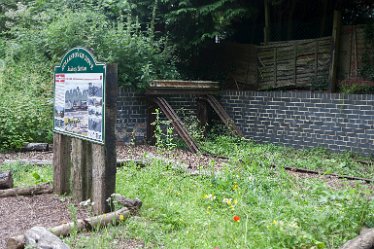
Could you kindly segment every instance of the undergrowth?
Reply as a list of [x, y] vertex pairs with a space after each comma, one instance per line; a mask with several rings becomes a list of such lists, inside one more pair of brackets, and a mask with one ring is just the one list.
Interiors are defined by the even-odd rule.
[[369, 200], [370, 192], [367, 186], [359, 184], [353, 188], [347, 185], [339, 189], [333, 189], [318, 179], [301, 179], [297, 181], [281, 169], [271, 167], [272, 160], [261, 160], [255, 155], [246, 154], [241, 157], [234, 157], [228, 166], [222, 169], [220, 173], [209, 176], [191, 176], [185, 173], [172, 170], [161, 162], [155, 161], [150, 167], [140, 168], [132, 164], [118, 170], [116, 192], [132, 198], [139, 197], [144, 203], [139, 216], [130, 218], [122, 225], [96, 232], [88, 237], [84, 235], [79, 236], [82, 243], [77, 248], [114, 248], [113, 241], [132, 239], [144, 242], [147, 248], [338, 248], [347, 240], [355, 236], [363, 225], [370, 226], [374, 225], [374, 203]]
[[205, 152], [213, 155], [230, 157], [248, 155], [256, 156], [264, 160], [270, 160], [273, 165], [280, 167], [291, 167], [302, 168], [321, 171], [326, 174], [331, 173], [335, 173], [343, 175], [350, 175], [359, 177], [374, 178], [374, 162], [371, 158], [360, 156], [356, 154], [347, 152], [338, 153], [334, 153], [322, 148], [316, 148], [300, 150], [289, 147], [279, 146], [271, 144], [261, 144], [248, 140], [240, 138], [227, 136], [218, 136], [202, 144], [201, 149]]
[[[363, 226], [374, 227], [374, 203], [372, 199], [372, 186], [356, 182], [340, 180], [338, 186], [330, 186], [320, 178], [294, 178], [281, 167], [273, 167], [274, 163], [280, 166], [290, 163], [295, 166], [308, 166], [309, 163], [326, 171], [336, 163], [349, 163], [359, 159], [348, 154], [333, 154], [320, 149], [304, 151], [268, 145], [261, 145], [238, 138], [220, 137], [206, 144], [206, 150], [217, 155], [225, 155], [230, 158], [229, 162], [218, 171], [210, 169], [206, 175], [194, 176], [179, 170], [174, 170], [163, 162], [156, 160], [150, 165], [141, 168], [134, 164], [128, 164], [117, 170], [116, 192], [130, 198], [139, 198], [144, 202], [139, 215], [127, 219], [117, 226], [111, 226], [99, 231], [93, 231], [88, 234], [79, 234], [73, 238], [68, 238], [64, 241], [74, 248], [121, 248], [126, 241], [138, 241], [145, 244], [145, 248], [302, 248], [339, 248], [348, 240], [356, 236]], [[29, 173], [24, 173], [20, 166], [14, 166], [16, 182], [20, 183], [27, 179], [32, 179], [33, 166]], [[47, 167], [49, 173], [38, 173], [46, 178], [51, 175], [52, 168]]]

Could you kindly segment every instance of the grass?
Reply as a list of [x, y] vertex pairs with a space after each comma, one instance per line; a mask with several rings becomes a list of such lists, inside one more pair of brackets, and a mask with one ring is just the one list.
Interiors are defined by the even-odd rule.
[[53, 178], [52, 167], [47, 165], [43, 166], [28, 165], [20, 164], [6, 164], [0, 165], [0, 172], [8, 171], [11, 170], [13, 175], [14, 187], [25, 187], [43, 183], [52, 182]]
[[[73, 248], [119, 248], [124, 240], [131, 239], [144, 242], [147, 248], [304, 248], [338, 248], [346, 241], [354, 237], [363, 226], [374, 227], [374, 203], [371, 199], [372, 193], [372, 186], [359, 183], [354, 184], [343, 181], [339, 189], [333, 188], [318, 178], [297, 179], [297, 181], [280, 167], [272, 168], [274, 163], [280, 166], [290, 163], [313, 167], [324, 170], [325, 163], [328, 170], [338, 170], [330, 160], [345, 161], [349, 167], [356, 158], [328, 153], [319, 150], [309, 151], [300, 151], [268, 145], [257, 145], [249, 142], [231, 141], [225, 137], [220, 140], [207, 144], [206, 148], [212, 153], [229, 156], [231, 161], [216, 174], [205, 176], [191, 176], [181, 171], [177, 171], [159, 161], [154, 161], [151, 166], [140, 168], [135, 165], [128, 165], [118, 169], [116, 187], [117, 192], [131, 198], [139, 197], [144, 203], [139, 217], [132, 217], [116, 227], [109, 227], [103, 230], [64, 239]], [[370, 175], [370, 169], [360, 169], [357, 164], [357, 168], [343, 167], [345, 171], [340, 172]], [[22, 174], [22, 178], [17, 176], [16, 181], [22, 182], [27, 178], [32, 179], [32, 169], [26, 175], [19, 169], [14, 175]], [[241, 217], [239, 222], [234, 222], [234, 216]], [[47, 180], [50, 173], [41, 173]]]
[[220, 136], [202, 144], [203, 151], [215, 155], [231, 157], [236, 156], [250, 155], [257, 156], [265, 160], [269, 160], [275, 165], [279, 167], [287, 166], [321, 171], [325, 173], [336, 173], [342, 175], [348, 175], [367, 178], [374, 179], [374, 161], [372, 158], [360, 156], [359, 155], [347, 152], [343, 153], [334, 153], [322, 148], [316, 148], [303, 150], [286, 147], [278, 146], [271, 144], [260, 144], [247, 140], [225, 136]]
[[[132, 217], [123, 225], [98, 232], [90, 237], [95, 246], [101, 243], [102, 247], [88, 247], [85, 242], [81, 246], [75, 241], [76, 248], [113, 248], [111, 243], [112, 239], [130, 238], [143, 241], [150, 248], [338, 248], [347, 240], [355, 236], [363, 225], [373, 226], [374, 203], [369, 200], [370, 192], [366, 186], [358, 185], [354, 188], [347, 186], [336, 191], [317, 179], [304, 179], [297, 182], [285, 172], [269, 168], [269, 162], [261, 162], [250, 156], [239, 161], [235, 160], [218, 175], [206, 177], [193, 177], [181, 172], [170, 170], [166, 165], [155, 161], [152, 166], [141, 169], [135, 166], [130, 166], [119, 169], [117, 176], [117, 192], [130, 197], [139, 197], [144, 203], [140, 217]], [[239, 223], [233, 220], [234, 215], [240, 217]], [[87, 240], [86, 236], [78, 237], [77, 240]]]

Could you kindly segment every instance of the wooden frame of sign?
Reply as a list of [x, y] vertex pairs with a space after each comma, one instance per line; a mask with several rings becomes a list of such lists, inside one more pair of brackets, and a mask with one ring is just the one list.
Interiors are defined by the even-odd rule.
[[54, 176], [53, 183], [55, 193], [60, 195], [67, 194], [72, 194], [74, 200], [78, 202], [91, 199], [93, 206], [93, 211], [97, 214], [110, 211], [110, 204], [107, 200], [115, 190], [116, 162], [115, 132], [116, 116], [116, 105], [118, 90], [118, 66], [114, 64], [104, 65], [96, 62], [92, 54], [84, 48], [76, 48], [69, 51], [63, 58], [60, 65], [55, 68], [55, 78], [54, 95], [55, 99], [54, 110], [54, 126], [53, 159]]

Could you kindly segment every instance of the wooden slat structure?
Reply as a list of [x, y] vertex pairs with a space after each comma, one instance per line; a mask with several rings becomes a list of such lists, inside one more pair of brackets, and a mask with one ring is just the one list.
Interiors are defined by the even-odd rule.
[[263, 45], [257, 46], [258, 72], [259, 90], [268, 89], [290, 87], [303, 88], [310, 87], [314, 81], [327, 81], [331, 59], [331, 47], [332, 37], [325, 37], [319, 39], [303, 40], [283, 42], [272, 42], [267, 45]]

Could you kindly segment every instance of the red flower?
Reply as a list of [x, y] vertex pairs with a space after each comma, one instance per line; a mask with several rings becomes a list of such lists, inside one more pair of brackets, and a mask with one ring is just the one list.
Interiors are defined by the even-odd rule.
[[236, 215], [233, 217], [233, 219], [235, 222], [239, 222], [240, 221], [240, 217]]

